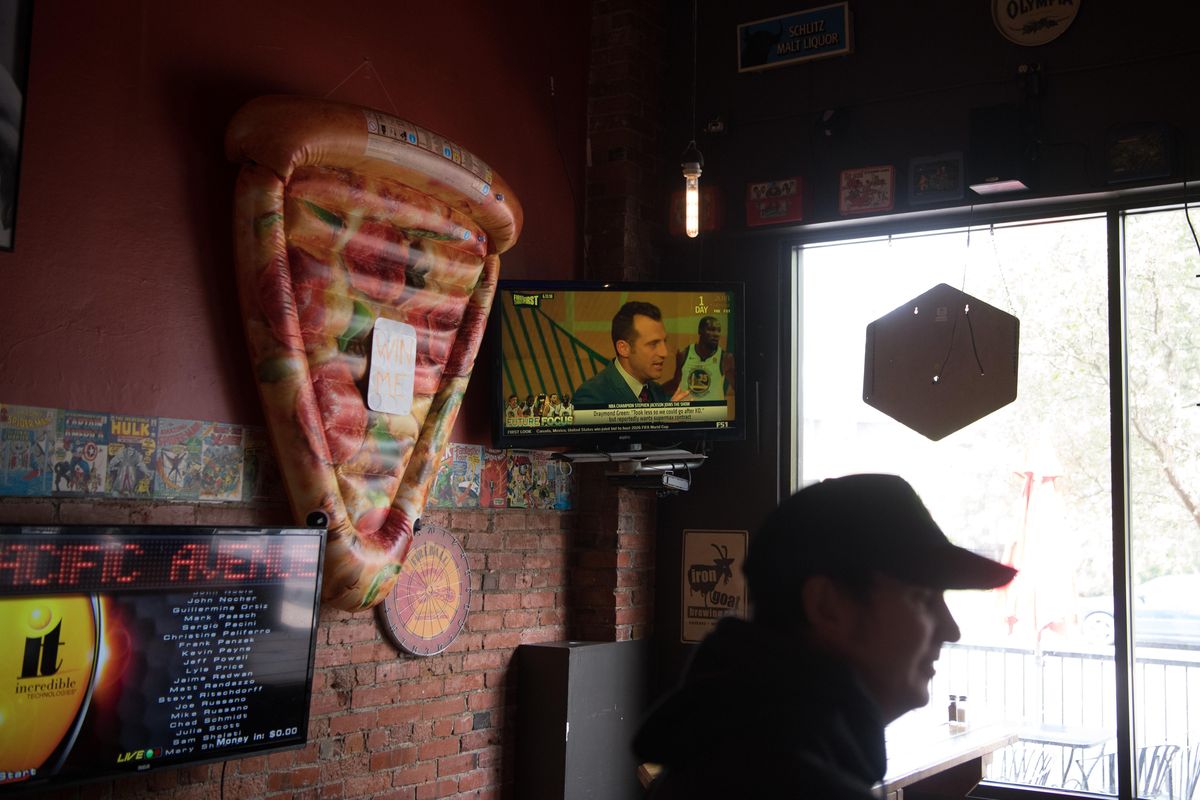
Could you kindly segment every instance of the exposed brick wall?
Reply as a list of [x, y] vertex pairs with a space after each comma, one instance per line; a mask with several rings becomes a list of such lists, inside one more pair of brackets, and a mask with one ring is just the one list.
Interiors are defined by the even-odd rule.
[[655, 556], [656, 497], [652, 492], [615, 487], [604, 477], [602, 465], [590, 464], [577, 467], [579, 508], [569, 587], [568, 609], [577, 638], [598, 641], [625, 641], [647, 637], [652, 633]]
[[665, 68], [665, 4], [659, 0], [594, 0], [591, 38], [588, 110], [589, 161], [587, 179], [585, 271], [591, 280], [652, 279], [658, 275], [662, 240], [666, 226], [667, 208], [660, 190], [662, 123], [661, 105]]
[[[666, 233], [667, 208], [661, 190], [662, 108], [666, 50], [665, 3], [660, 0], [593, 0], [588, 97], [588, 148], [585, 273], [592, 280], [650, 280], [659, 275], [661, 244]], [[654, 583], [654, 533], [656, 529], [656, 500], [653, 492], [611, 487], [598, 464], [581, 468], [578, 550], [572, 572], [571, 610], [582, 639], [622, 641], [646, 637], [652, 634]]]

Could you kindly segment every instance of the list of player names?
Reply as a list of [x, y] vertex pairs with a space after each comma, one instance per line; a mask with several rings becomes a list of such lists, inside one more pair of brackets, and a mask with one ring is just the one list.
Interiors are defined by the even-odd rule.
[[269, 604], [261, 600], [257, 589], [249, 588], [198, 591], [189, 596], [186, 602], [171, 609], [172, 617], [177, 621], [176, 630], [162, 634], [163, 641], [175, 645], [181, 669], [157, 701], [168, 708], [170, 744], [163, 749], [164, 756], [234, 747], [259, 739], [263, 735], [243, 729], [250, 717], [251, 699], [265, 689], [248, 664], [256, 643], [272, 632], [260, 617], [269, 610]]

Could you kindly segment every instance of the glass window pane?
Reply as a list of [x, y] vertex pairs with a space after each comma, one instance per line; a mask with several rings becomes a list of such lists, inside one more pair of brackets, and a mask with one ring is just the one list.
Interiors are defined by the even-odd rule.
[[1133, 687], [1135, 742], [1140, 766], [1136, 781], [1142, 796], [1183, 796], [1193, 785], [1200, 731], [1200, 474], [1200, 278], [1200, 259], [1183, 209], [1129, 215], [1125, 221], [1127, 312], [1132, 603], [1135, 666]]
[[[901, 474], [913, 484], [952, 541], [1020, 567], [1019, 579], [1003, 591], [950, 593], [949, 601], [963, 632], [961, 642], [945, 647], [931, 688], [932, 704], [894, 723], [896, 741], [940, 736], [948, 730], [948, 695], [968, 696], [969, 726], [993, 725], [1015, 732], [1019, 739], [993, 756], [989, 778], [1103, 792], [1112, 790], [1108, 766], [1115, 726], [1111, 625], [1111, 540], [1106, 231], [1104, 219], [1093, 217], [984, 229], [798, 249], [798, 473], [802, 483], [853, 472], [875, 471]], [[1020, 318], [1018, 398], [1015, 402], [934, 443], [862, 402], [865, 326], [941, 282]]]

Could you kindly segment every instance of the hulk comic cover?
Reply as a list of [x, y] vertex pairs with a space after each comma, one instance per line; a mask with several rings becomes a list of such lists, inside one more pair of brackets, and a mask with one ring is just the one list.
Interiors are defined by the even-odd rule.
[[157, 418], [113, 414], [109, 417], [106, 471], [107, 475], [107, 494], [111, 496], [146, 499], [152, 495], [154, 472], [154, 455], [156, 448]]

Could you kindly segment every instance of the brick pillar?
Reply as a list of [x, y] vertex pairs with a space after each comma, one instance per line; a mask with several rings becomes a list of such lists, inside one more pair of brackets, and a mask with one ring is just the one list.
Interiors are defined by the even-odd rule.
[[666, 41], [664, 0], [593, 0], [588, 109], [588, 150], [585, 265], [586, 277], [597, 280], [654, 279], [659, 273], [661, 243], [665, 232], [667, 216], [666, 200], [658, 189], [664, 165], [660, 156], [663, 140], [662, 112]]
[[[661, 192], [663, 127], [662, 113], [666, 42], [666, 0], [593, 0], [589, 84], [587, 198], [585, 206], [585, 276], [593, 280], [651, 280], [659, 274], [661, 244], [666, 234], [667, 206]], [[609, 484], [600, 465], [579, 465], [581, 516], [572, 549], [571, 583], [574, 588], [570, 627], [579, 638], [604, 641], [621, 641], [646, 637], [652, 634], [656, 516], [656, 496], [649, 490], [619, 488]]]

